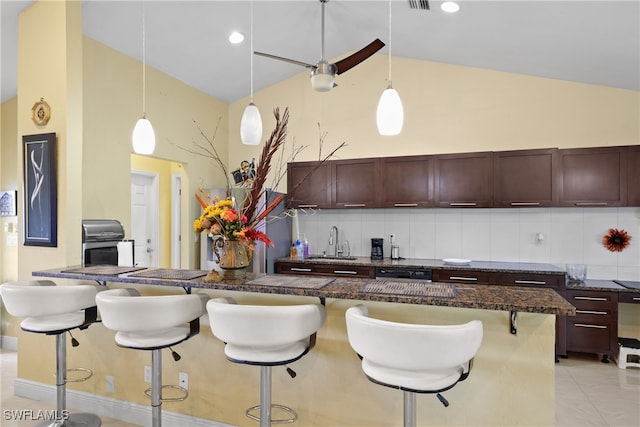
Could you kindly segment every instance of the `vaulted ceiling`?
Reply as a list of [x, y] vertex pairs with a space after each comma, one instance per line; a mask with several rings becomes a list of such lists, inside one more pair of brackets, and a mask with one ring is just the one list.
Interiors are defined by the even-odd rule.
[[[503, 1], [462, 0], [459, 13], [449, 14], [440, 10], [440, 1], [430, 0], [430, 10], [412, 9], [408, 0], [392, 0], [391, 5], [391, 54], [397, 56], [635, 90], [640, 90], [640, 0], [576, 1], [515, 0]], [[144, 4], [146, 28], [146, 63], [224, 102], [233, 102], [250, 94], [250, 27], [251, 5], [250, 1], [116, 1], [84, 0], [83, 21], [84, 34], [138, 60], [142, 60], [142, 13]], [[321, 5], [319, 0], [299, 0], [279, 1], [253, 0], [254, 50], [315, 64], [321, 57]], [[339, 59], [378, 38], [388, 44], [377, 53], [387, 55], [389, 44], [389, 2], [385, 0], [330, 0], [326, 5], [325, 38], [325, 57], [330, 60]], [[2, 53], [1, 94], [2, 102], [16, 95], [17, 14], [34, 2], [2, 0]], [[254, 91], [259, 90], [301, 72], [308, 72], [300, 66], [254, 55]], [[238, 30], [248, 36], [243, 44], [231, 45], [226, 38], [232, 30]], [[366, 61], [357, 67], [367, 67]]]

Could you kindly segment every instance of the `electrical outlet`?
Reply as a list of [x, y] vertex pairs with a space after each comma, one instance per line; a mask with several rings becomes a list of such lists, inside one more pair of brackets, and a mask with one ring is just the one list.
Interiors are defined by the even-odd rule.
[[106, 392], [109, 393], [114, 393], [115, 391], [114, 377], [112, 376], [106, 376]]
[[151, 383], [152, 372], [150, 366], [144, 366], [144, 382], [149, 383]]
[[394, 243], [395, 235], [396, 234], [392, 233], [390, 235], [390, 243]]
[[187, 390], [188, 390], [188, 373], [180, 372], [179, 375], [179, 386]]

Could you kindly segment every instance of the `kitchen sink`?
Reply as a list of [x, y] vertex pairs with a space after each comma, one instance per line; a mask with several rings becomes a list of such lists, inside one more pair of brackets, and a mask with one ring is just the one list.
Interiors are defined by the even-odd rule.
[[320, 260], [339, 261], [351, 261], [359, 259], [357, 257], [349, 256], [325, 256], [319, 255], [317, 256], [311, 256], [306, 259], [309, 260]]

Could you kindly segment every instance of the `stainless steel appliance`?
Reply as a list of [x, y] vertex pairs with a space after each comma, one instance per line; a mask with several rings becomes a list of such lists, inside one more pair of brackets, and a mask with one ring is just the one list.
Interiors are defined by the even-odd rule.
[[371, 254], [370, 258], [373, 260], [382, 260], [384, 256], [383, 253], [383, 243], [384, 239], [382, 238], [371, 238]]
[[401, 267], [397, 267], [376, 267], [376, 278], [396, 278], [417, 280], [432, 282], [432, 270], [425, 268]]
[[125, 235], [123, 226], [118, 220], [97, 219], [86, 219], [82, 221], [82, 266], [99, 265], [118, 265], [118, 242], [122, 241]]

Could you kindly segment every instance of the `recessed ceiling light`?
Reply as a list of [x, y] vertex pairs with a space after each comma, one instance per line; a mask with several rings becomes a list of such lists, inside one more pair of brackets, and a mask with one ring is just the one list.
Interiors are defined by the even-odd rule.
[[238, 44], [243, 42], [245, 37], [243, 33], [237, 31], [233, 31], [229, 36], [228, 39], [230, 43], [234, 44]]
[[441, 9], [446, 12], [450, 13], [454, 13], [460, 11], [460, 7], [458, 3], [453, 1], [446, 1], [441, 4]]

